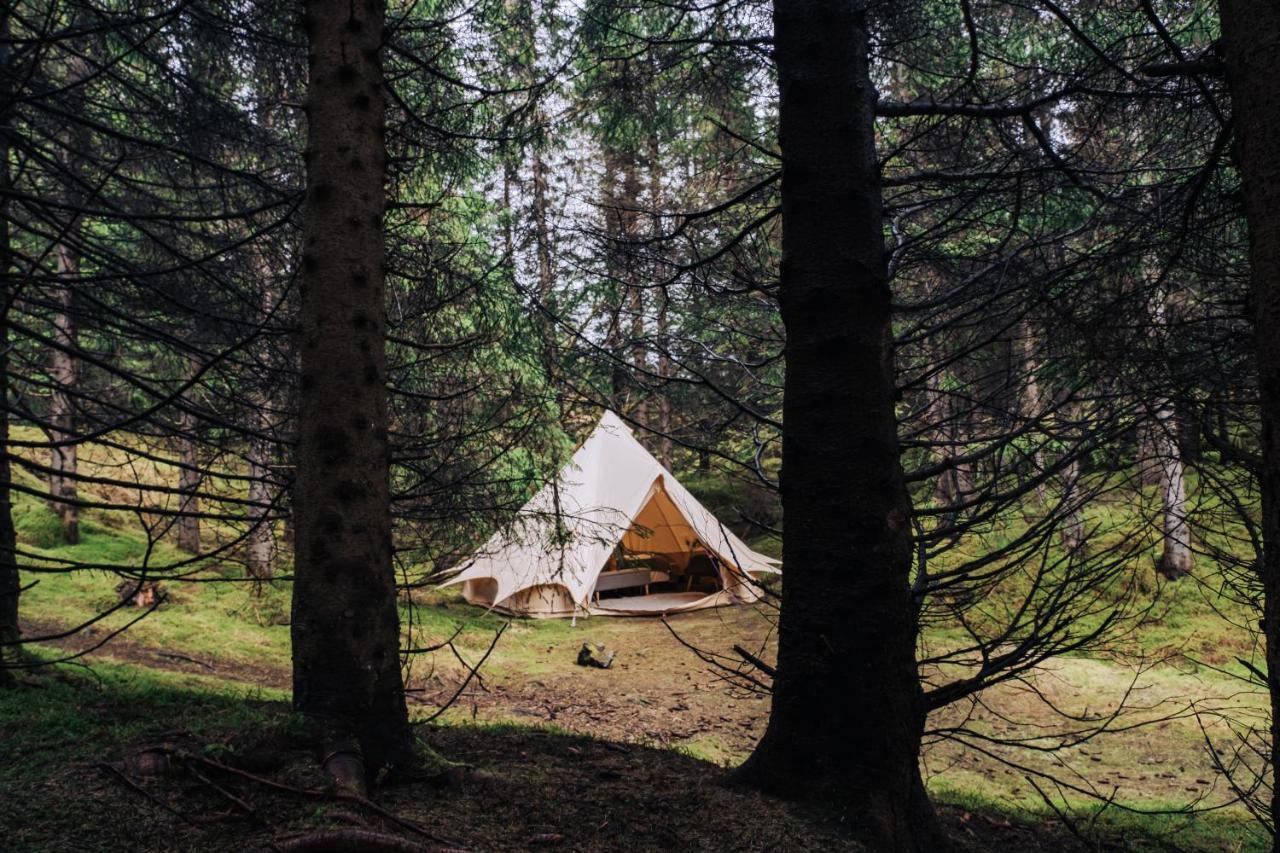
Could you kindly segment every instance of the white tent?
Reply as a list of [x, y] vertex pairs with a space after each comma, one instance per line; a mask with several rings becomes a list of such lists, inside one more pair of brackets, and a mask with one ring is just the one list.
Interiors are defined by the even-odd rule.
[[618, 416], [608, 411], [552, 484], [545, 485], [521, 510], [511, 527], [500, 531], [445, 585], [460, 584], [468, 602], [517, 615], [548, 617], [584, 614], [651, 615], [754, 601], [760, 594], [750, 576], [778, 571], [778, 561], [755, 552], [718, 521], [636, 439]]

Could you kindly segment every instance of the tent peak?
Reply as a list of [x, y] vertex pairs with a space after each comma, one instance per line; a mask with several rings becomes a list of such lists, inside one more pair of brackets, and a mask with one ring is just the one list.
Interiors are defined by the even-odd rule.
[[605, 409], [600, 419], [597, 424], [596, 429], [599, 429], [603, 427], [616, 428], [620, 427], [629, 433], [633, 433], [630, 427], [623, 418], [610, 409]]

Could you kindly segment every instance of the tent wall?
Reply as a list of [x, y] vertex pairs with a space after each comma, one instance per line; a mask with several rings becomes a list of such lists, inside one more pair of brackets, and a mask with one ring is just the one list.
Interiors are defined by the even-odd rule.
[[469, 603], [513, 615], [537, 618], [564, 617], [574, 615], [575, 605], [569, 592], [564, 586], [556, 584], [545, 584], [523, 589], [499, 602], [494, 603], [493, 598], [497, 589], [497, 582], [490, 579], [478, 579], [465, 582], [463, 586], [463, 596]]

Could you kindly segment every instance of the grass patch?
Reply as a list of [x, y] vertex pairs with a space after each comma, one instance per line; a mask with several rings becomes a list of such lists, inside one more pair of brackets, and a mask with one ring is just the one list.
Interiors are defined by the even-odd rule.
[[261, 728], [278, 715], [289, 699], [285, 692], [262, 687], [247, 689], [242, 685], [215, 678], [160, 671], [118, 663], [98, 662], [89, 670], [63, 665], [25, 677], [17, 689], [0, 691], [0, 786], [11, 789], [36, 782], [50, 767], [96, 760], [128, 744], [177, 728], [194, 733], [217, 730]]

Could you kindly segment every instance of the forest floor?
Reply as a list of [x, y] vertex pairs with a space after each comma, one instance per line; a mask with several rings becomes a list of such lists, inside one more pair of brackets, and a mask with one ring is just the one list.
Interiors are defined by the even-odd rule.
[[[458, 635], [453, 650], [439, 650], [410, 670], [410, 712], [422, 722], [463, 688], [448, 710], [419, 729], [431, 751], [430, 772], [378, 791], [377, 805], [452, 845], [473, 850], [853, 850], [830, 815], [805, 814], [780, 802], [726, 786], [727, 771], [749, 752], [767, 721], [768, 699], [727, 684], [684, 644], [726, 654], [734, 643], [771, 655], [771, 618], [757, 608], [730, 608], [658, 620], [513, 621], [476, 677], [463, 684], [504, 620], [469, 607], [454, 596], [432, 592], [411, 610], [420, 640]], [[317, 829], [365, 824], [423, 842], [418, 833], [351, 803], [304, 798], [196, 761], [165, 758], [156, 771], [156, 746], [237, 767], [302, 790], [322, 790], [311, 745], [288, 710], [287, 628], [261, 597], [204, 583], [171, 587], [173, 601], [76, 663], [91, 665], [38, 670], [16, 694], [0, 698], [0, 788], [7, 804], [0, 819], [7, 850], [254, 849]], [[1035, 687], [996, 687], [969, 722], [978, 732], [1070, 726], [1049, 707], [1097, 713], [1125, 695], [1141, 697], [1118, 731], [1051, 754], [989, 746], [984, 753], [935, 736], [925, 751], [925, 767], [951, 833], [974, 849], [1041, 850], [1261, 850], [1263, 840], [1237, 807], [1219, 808], [1228, 798], [1205, 746], [1229, 735], [1210, 712], [1195, 718], [1190, 709], [1257, 708], [1257, 700], [1209, 669], [1165, 664], [1138, 676], [1117, 662], [1067, 657], [1035, 676]], [[1108, 809], [1082, 796], [1053, 797], [1061, 817], [1034, 790], [1056, 791], [1040, 773], [1116, 798]], [[40, 646], [45, 659], [90, 648], [110, 633], [109, 625]], [[576, 666], [576, 650], [588, 640], [619, 652], [608, 671]], [[174, 639], [202, 618], [232, 621], [260, 642], [247, 648], [235, 632], [215, 630]], [[28, 622], [29, 637], [53, 633], [65, 620]], [[938, 731], [958, 724], [963, 712], [951, 709], [930, 721]]]
[[[243, 582], [243, 568], [205, 561], [190, 580], [165, 582], [166, 601], [151, 614], [126, 607], [73, 636], [32, 645], [32, 655], [44, 663], [86, 651], [70, 663], [33, 669], [18, 690], [0, 692], [0, 848], [6, 851], [238, 850], [263, 848], [318, 828], [366, 824], [426, 843], [422, 830], [468, 850], [853, 850], [834, 816], [813, 814], [724, 784], [764, 731], [769, 700], [729, 683], [688, 647], [733, 660], [735, 643], [771, 661], [774, 650], [772, 613], [762, 607], [729, 608], [655, 619], [508, 620], [467, 605], [450, 590], [417, 593], [403, 611], [407, 647], [427, 647], [453, 637], [452, 646], [415, 658], [408, 679], [410, 710], [423, 737], [425, 771], [376, 792], [377, 806], [402, 824], [361, 805], [297, 791], [322, 791], [306, 729], [289, 711], [288, 583], [259, 588]], [[1260, 829], [1232, 799], [1209, 750], [1228, 760], [1234, 737], [1225, 720], [1260, 723], [1264, 697], [1239, 678], [1260, 656], [1254, 633], [1239, 626], [1252, 615], [1222, 600], [1209, 572], [1149, 593], [1159, 604], [1126, 641], [1128, 653], [1063, 657], [983, 694], [983, 704], [945, 709], [933, 715], [923, 759], [929, 789], [952, 835], [974, 850], [1155, 850], [1232, 851], [1268, 849]], [[107, 514], [85, 514], [79, 545], [61, 545], [56, 517], [40, 502], [21, 494], [13, 510], [20, 541], [34, 569], [71, 560], [120, 566], [163, 565], [184, 559], [165, 539], [155, 542]], [[118, 577], [105, 571], [24, 572], [24, 631], [29, 638], [57, 634], [111, 606]], [[583, 642], [600, 643], [619, 653], [610, 670], [579, 667], [574, 661]], [[1125, 705], [1105, 734], [1073, 744], [1081, 720], [1103, 716]], [[957, 640], [932, 627], [924, 638], [935, 649]], [[505, 631], [477, 676], [467, 679], [500, 630]], [[1014, 735], [1031, 738], [1020, 748], [996, 742]]]
[[[734, 788], [720, 769], [679, 752], [588, 737], [551, 728], [477, 724], [434, 726], [422, 732], [436, 752], [425, 756], [425, 770], [387, 783], [376, 793], [376, 806], [325, 795], [312, 742], [283, 702], [223, 693], [196, 676], [141, 675], [119, 665], [101, 664], [97, 682], [61, 672], [24, 690], [40, 708], [22, 720], [27, 748], [6, 774], [11, 787], [0, 820], [6, 850], [77, 851], [164, 850], [264, 850], [319, 833], [363, 828], [421, 844], [423, 850], [579, 850], [821, 851], [858, 850], [831, 815], [807, 813], [772, 798]], [[1049, 850], [1172, 849], [1155, 839], [1102, 830], [1085, 841], [1053, 821], [1012, 820], [998, 812], [943, 805], [943, 822], [965, 849]], [[438, 755], [465, 757], [466, 764], [443, 761]], [[23, 693], [0, 697], [5, 706]]]

